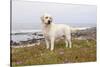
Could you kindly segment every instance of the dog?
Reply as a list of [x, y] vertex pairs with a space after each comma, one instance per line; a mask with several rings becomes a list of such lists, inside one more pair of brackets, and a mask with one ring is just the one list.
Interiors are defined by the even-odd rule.
[[[46, 48], [49, 49], [50, 48], [51, 51], [54, 49], [54, 43], [57, 39], [62, 38], [62, 36], [66, 44], [66, 47], [68, 47], [69, 46], [70, 49], [72, 47], [72, 44], [71, 44], [71, 29], [70, 29], [70, 26], [64, 24], [55, 24], [55, 23], [53, 23], [53, 19], [52, 16], [48, 14], [44, 14], [43, 16], [41, 16], [41, 21], [42, 21], [42, 31], [43, 31], [43, 35], [45, 39], [45, 42], [46, 42]], [[50, 45], [51, 44], [51, 45]], [[51, 47], [51, 48], [50, 47]]]

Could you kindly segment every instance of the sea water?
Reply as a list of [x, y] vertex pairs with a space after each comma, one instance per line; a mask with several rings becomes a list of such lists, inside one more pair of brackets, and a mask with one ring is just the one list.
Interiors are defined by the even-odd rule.
[[[34, 35], [34, 33], [40, 33], [42, 31], [40, 30], [21, 30], [17, 31], [12, 31], [11, 34], [11, 40], [15, 42], [25, 41], [35, 38], [37, 38], [37, 35]], [[39, 36], [38, 35], [38, 37], [39, 37]]]

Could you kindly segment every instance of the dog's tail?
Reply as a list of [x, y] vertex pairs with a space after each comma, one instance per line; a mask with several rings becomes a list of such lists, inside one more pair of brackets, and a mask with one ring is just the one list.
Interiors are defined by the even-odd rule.
[[78, 31], [88, 29], [84, 27], [71, 27], [71, 32], [73, 33]]

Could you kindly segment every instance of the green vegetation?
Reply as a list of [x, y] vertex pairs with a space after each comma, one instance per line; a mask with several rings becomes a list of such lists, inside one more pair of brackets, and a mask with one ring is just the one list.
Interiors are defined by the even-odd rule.
[[14, 66], [27, 65], [35, 65], [50, 64], [54, 64], [69, 63], [84, 62], [96, 61], [96, 41], [92, 40], [73, 40], [72, 43], [73, 43], [73, 47], [71, 48], [66, 48], [65, 45], [64, 41], [62, 41], [58, 43], [55, 44], [55, 48], [54, 51], [50, 51], [49, 49], [46, 49], [45, 45], [42, 41], [40, 45], [37, 45], [32, 47], [16, 48], [12, 48], [12, 53], [11, 51], [12, 57], [11, 56], [12, 61], [12, 65]]

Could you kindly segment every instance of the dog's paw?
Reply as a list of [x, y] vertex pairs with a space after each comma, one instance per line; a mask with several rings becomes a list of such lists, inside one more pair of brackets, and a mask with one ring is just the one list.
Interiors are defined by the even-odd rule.
[[49, 49], [49, 46], [45, 47], [48, 49]]
[[49, 49], [52, 51], [53, 51], [53, 48]]

